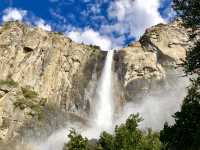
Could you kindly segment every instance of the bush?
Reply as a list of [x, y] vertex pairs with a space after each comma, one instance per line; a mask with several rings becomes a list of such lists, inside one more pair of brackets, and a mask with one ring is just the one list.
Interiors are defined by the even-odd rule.
[[25, 98], [33, 99], [37, 97], [38, 95], [35, 91], [31, 90], [30, 89], [26, 87], [22, 87], [21, 89]]
[[15, 87], [19, 84], [18, 83], [11, 79], [6, 79], [8, 80], [0, 80], [0, 85], [6, 85], [10, 86]]

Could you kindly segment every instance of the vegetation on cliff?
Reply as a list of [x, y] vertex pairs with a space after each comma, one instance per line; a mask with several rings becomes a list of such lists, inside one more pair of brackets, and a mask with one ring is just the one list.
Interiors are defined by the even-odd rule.
[[[194, 31], [191, 35], [191, 38], [196, 38], [196, 42], [194, 46], [187, 53], [186, 60], [183, 65], [184, 65], [186, 74], [193, 74], [195, 77], [195, 79], [191, 79], [192, 86], [188, 88], [188, 93], [181, 107], [181, 111], [174, 114], [175, 121], [174, 125], [170, 126], [166, 123], [163, 130], [161, 131], [160, 136], [161, 141], [167, 146], [167, 149], [174, 150], [180, 149], [185, 150], [192, 149], [190, 150], [200, 149], [200, 71], [200, 42], [198, 36], [197, 38]], [[183, 20], [186, 26], [191, 27], [196, 32], [200, 24], [200, 2], [197, 0], [174, 0], [174, 7], [177, 11], [180, 16]]]

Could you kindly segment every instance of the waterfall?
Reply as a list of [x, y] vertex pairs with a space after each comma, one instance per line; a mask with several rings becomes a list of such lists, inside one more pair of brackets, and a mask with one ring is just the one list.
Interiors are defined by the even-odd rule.
[[[90, 139], [94, 138], [98, 138], [101, 132], [107, 130], [105, 131], [109, 131], [112, 127], [113, 123], [113, 108], [112, 87], [112, 64], [114, 51], [108, 51], [107, 54], [103, 70], [97, 87], [95, 111], [95, 115], [93, 119], [94, 123], [93, 122], [92, 127], [84, 129], [83, 131], [79, 130], [82, 135], [87, 137]], [[39, 144], [32, 144], [34, 145], [38, 145], [37, 149], [42, 150], [62, 150], [62, 148], [64, 144], [68, 139], [67, 137], [67, 133], [69, 133], [69, 129], [72, 127], [73, 128], [79, 129], [81, 128], [76, 128], [76, 125], [71, 125], [63, 129], [59, 129], [61, 130], [56, 131], [50, 136], [46, 140]]]
[[98, 82], [97, 93], [97, 103], [95, 108], [96, 110], [95, 123], [97, 127], [98, 128], [102, 130], [107, 130], [111, 128], [113, 119], [113, 106], [112, 87], [112, 66], [113, 56], [114, 50], [113, 52], [112, 50], [107, 52], [107, 55], [105, 63], [102, 74], [100, 80], [99, 84]]

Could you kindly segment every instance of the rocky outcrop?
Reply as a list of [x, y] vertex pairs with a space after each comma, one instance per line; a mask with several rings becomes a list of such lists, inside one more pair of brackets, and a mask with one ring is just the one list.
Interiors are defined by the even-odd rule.
[[[41, 29], [32, 27], [19, 22], [6, 22], [0, 29], [0, 112], [0, 139], [6, 140], [19, 139], [19, 136], [27, 134], [30, 130], [30, 134], [39, 134], [40, 137], [45, 134], [43, 131], [39, 132], [39, 128], [51, 131], [52, 127], [57, 128], [67, 120], [74, 119], [79, 121], [85, 119], [89, 116], [91, 99], [85, 96], [90, 88], [90, 80], [92, 79], [95, 84], [102, 69], [105, 55], [97, 46], [78, 44], [58, 33], [46, 32]], [[95, 78], [91, 75], [94, 73], [96, 74]], [[92, 85], [93, 90], [95, 89], [95, 85]], [[29, 131], [24, 130], [29, 128]], [[43, 116], [47, 116], [44, 119]]]
[[64, 126], [66, 122], [81, 122], [82, 124], [86, 124], [85, 120], [82, 118], [75, 115], [76, 114], [65, 113], [60, 110], [60, 108], [53, 105], [47, 104], [47, 99], [43, 98], [30, 87], [28, 86], [20, 86], [18, 83], [11, 79], [4, 80], [0, 80], [0, 138], [0, 146], [2, 141], [4, 143], [8, 143], [12, 144], [18, 141], [26, 141], [26, 142], [34, 137], [35, 138], [39, 137], [40, 138], [48, 136], [51, 132]]
[[146, 30], [145, 34], [141, 37], [139, 41], [128, 46], [128, 47], [121, 50], [115, 55], [115, 71], [117, 72], [119, 80], [124, 88], [125, 90], [127, 100], [132, 100], [142, 93], [147, 92], [152, 86], [152, 84], [158, 84], [166, 78], [167, 73], [168, 69], [172, 69], [182, 62], [186, 56], [186, 51], [189, 46], [189, 34], [187, 30], [181, 25], [181, 22], [175, 22], [167, 25], [163, 24], [160, 24]]
[[47, 103], [56, 105], [65, 111], [72, 112], [86, 116], [85, 112], [88, 112], [89, 106], [88, 101], [84, 101], [84, 97], [85, 89], [92, 76], [92, 73], [101, 69], [103, 63], [96, 63], [103, 61], [103, 55], [97, 46], [88, 46], [81, 44], [74, 43], [74, 42], [64, 36], [57, 33], [47, 32], [43, 31], [42, 29], [29, 27], [18, 22], [7, 22], [0, 30], [0, 71], [1, 69], [0, 79], [4, 80], [9, 77], [22, 86], [30, 86], [42, 97], [47, 98]]
[[36, 121], [41, 120], [44, 115], [44, 107], [46, 102], [46, 98], [40, 98], [36, 92], [34, 91], [29, 87], [19, 87], [18, 83], [10, 79], [6, 79], [8, 80], [0, 80], [0, 93], [1, 91], [0, 100], [0, 139], [5, 141], [6, 140], [10, 140], [14, 138], [19, 138], [19, 134], [20, 130], [25, 124], [34, 120]]
[[[70, 39], [58, 33], [46, 32], [41, 29], [28, 26], [18, 22], [6, 22], [0, 29], [0, 127], [0, 138], [4, 141], [14, 139], [27, 139], [26, 136], [35, 137], [44, 135], [50, 131], [55, 129], [59, 129], [63, 122], [71, 120], [86, 123], [87, 116], [91, 114], [94, 103], [95, 90], [98, 82], [97, 81], [104, 65], [105, 56], [104, 52], [100, 51], [99, 47], [80, 44], [75, 43]], [[132, 100], [141, 96], [140, 93], [148, 92], [154, 85], [163, 84], [163, 80], [167, 78], [169, 70], [173, 70], [176, 65], [181, 63], [185, 59], [187, 47], [193, 43], [188, 39], [188, 31], [180, 25], [181, 24], [176, 22], [168, 25], [160, 24], [147, 30], [140, 40], [115, 53], [114, 60], [114, 64], [113, 87], [116, 110], [119, 111], [126, 100]], [[43, 129], [48, 131], [39, 131]]]

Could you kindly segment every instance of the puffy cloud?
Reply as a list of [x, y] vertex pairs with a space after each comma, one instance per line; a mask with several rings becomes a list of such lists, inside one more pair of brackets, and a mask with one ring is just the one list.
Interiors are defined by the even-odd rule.
[[[162, 5], [162, 1], [160, 0], [148, 0], [150, 1], [142, 0], [118, 0], [116, 1], [109, 2], [108, 6], [107, 14], [110, 21], [103, 21], [99, 24], [99, 30], [97, 31], [89, 30], [85, 30], [81, 32], [77, 31], [77, 30], [70, 32], [68, 32], [68, 36], [72, 38], [74, 41], [78, 42], [82, 42], [88, 44], [95, 44], [99, 46], [104, 50], [109, 49], [104, 47], [114, 48], [118, 48], [123, 46], [127, 44], [127, 39], [134, 39], [134, 38], [138, 39], [145, 31], [148, 28], [159, 23], [165, 23], [165, 22], [164, 18], [160, 15], [159, 9]], [[98, 6], [97, 13], [92, 13], [96, 16], [89, 16], [92, 18], [99, 18], [103, 14], [99, 14], [101, 6], [100, 3], [95, 3], [92, 8], [95, 6]], [[106, 45], [102, 42], [105, 38], [106, 37], [106, 41], [110, 41]], [[89, 9], [84, 12], [87, 14], [94, 9]], [[105, 37], [102, 39], [98, 37], [100, 37]], [[103, 20], [107, 18], [103, 17]], [[99, 42], [94, 42], [97, 41]], [[108, 45], [110, 46], [105, 46]]]
[[130, 36], [138, 38], [144, 33], [145, 29], [154, 25], [165, 22], [163, 18], [161, 16], [159, 12], [159, 8], [161, 4], [161, 1], [159, 0], [119, 0], [111, 3], [108, 12], [109, 17], [113, 19], [117, 19], [115, 23], [111, 25], [106, 25], [102, 27], [103, 32], [104, 31], [111, 32], [118, 32], [121, 34], [127, 34]]
[[45, 23], [46, 22], [42, 19], [39, 19], [39, 20], [35, 22], [36, 26], [39, 26], [37, 27], [44, 29], [42, 30], [51, 31], [52, 30], [51, 26], [49, 24]]
[[28, 23], [38, 26], [38, 27], [48, 31], [51, 31], [52, 29], [50, 25], [48, 24], [42, 19], [29, 12], [28, 11], [16, 8], [8, 8], [3, 11], [2, 21], [4, 22], [9, 21], [16, 21], [14, 20], [22, 21], [22, 20], [26, 22], [27, 23]]
[[3, 15], [2, 18], [3, 22], [14, 20], [17, 20], [22, 21], [25, 16], [26, 16], [27, 12], [26, 10], [23, 10], [15, 8], [8, 8], [3, 11]]
[[[174, 17], [174, 12], [171, 8], [171, 6], [165, 6], [169, 0], [121, 0], [111, 1], [107, 0], [97, 1], [83, 0], [86, 4], [86, 8], [80, 12], [81, 25], [77, 24], [73, 24], [73, 22], [77, 23], [77, 19], [78, 17], [73, 14], [69, 14], [65, 15], [61, 14], [60, 8], [56, 9], [50, 8], [50, 13], [54, 18], [56, 20], [50, 21], [51, 25], [45, 20], [38, 17], [31, 13], [24, 10], [14, 8], [10, 8], [6, 9], [3, 13], [3, 21], [12, 20], [24, 20], [46, 30], [51, 31], [52, 27], [61, 31], [66, 31], [66, 33], [72, 37], [72, 39], [78, 42], [83, 42], [87, 44], [97, 44], [103, 49], [116, 48], [121, 47], [128, 44], [129, 42], [139, 38], [144, 32], [148, 28], [159, 23], [167, 21]], [[60, 5], [64, 5], [64, 0], [59, 1], [57, 0], [48, 0], [52, 2], [56, 2]], [[162, 6], [164, 9], [161, 17], [159, 10]], [[89, 21], [91, 24], [84, 24], [84, 21]], [[69, 0], [70, 3], [75, 0]], [[88, 25], [91, 29], [87, 29]], [[105, 42], [107, 44], [101, 44]]]
[[75, 30], [68, 33], [66, 33], [68, 37], [69, 37], [76, 42], [81, 43], [90, 44], [100, 46], [101, 49], [103, 50], [107, 50], [111, 49], [111, 45], [112, 45], [111, 41], [108, 37], [100, 35], [100, 33], [93, 31], [95, 30], [89, 29], [85, 29], [84, 31], [80, 31], [76, 30], [75, 32]]

